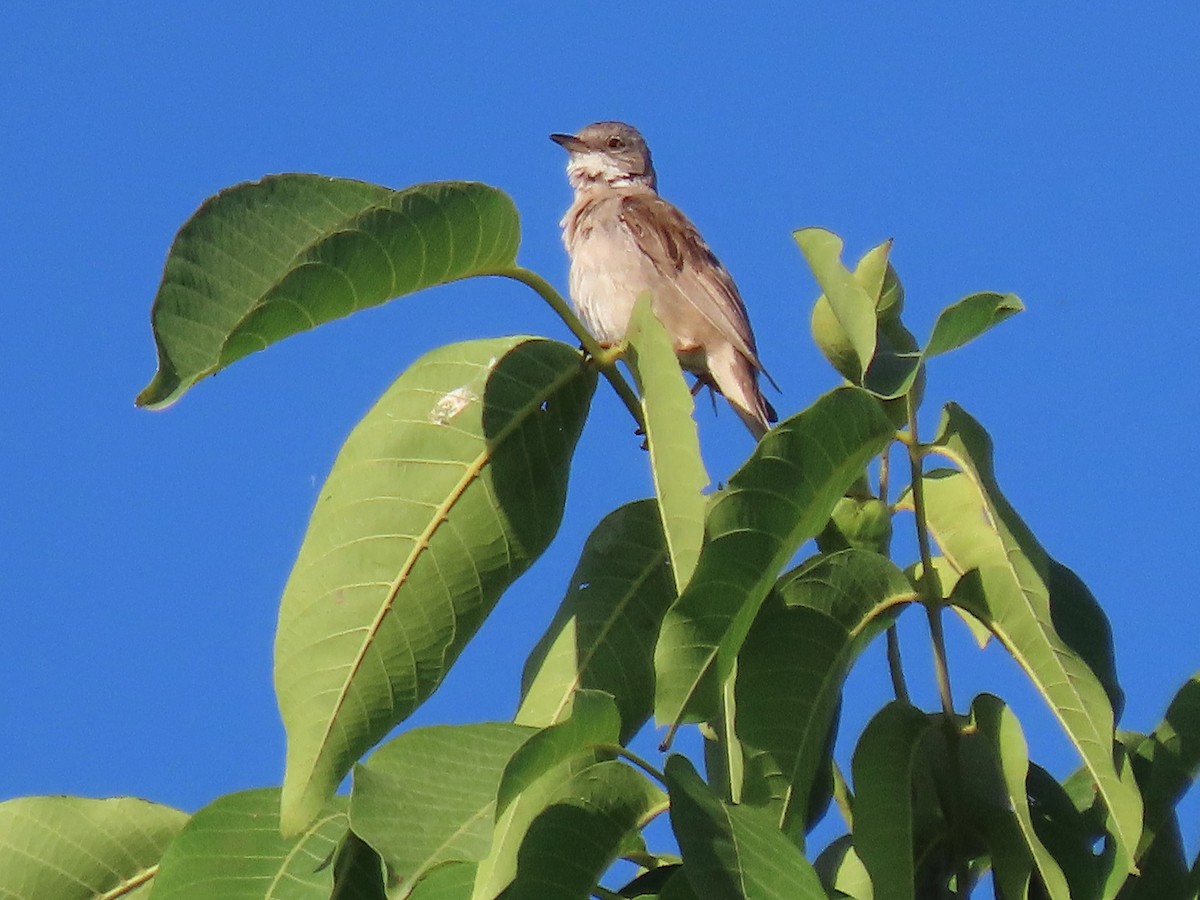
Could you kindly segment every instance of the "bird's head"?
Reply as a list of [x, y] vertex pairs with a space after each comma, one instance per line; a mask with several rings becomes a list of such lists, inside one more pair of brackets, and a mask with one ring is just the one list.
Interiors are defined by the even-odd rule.
[[641, 134], [630, 125], [611, 121], [590, 124], [576, 134], [553, 133], [549, 138], [565, 148], [570, 154], [567, 166], [568, 179], [575, 189], [582, 189], [600, 182], [614, 187], [640, 185], [655, 190], [656, 178], [649, 149]]

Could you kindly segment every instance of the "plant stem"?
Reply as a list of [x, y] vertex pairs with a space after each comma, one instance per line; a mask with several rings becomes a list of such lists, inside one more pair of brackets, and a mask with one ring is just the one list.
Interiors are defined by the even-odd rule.
[[952, 719], [955, 714], [949, 678], [946, 649], [941, 617], [942, 601], [939, 590], [936, 597], [930, 587], [935, 579], [925, 502], [923, 478], [923, 459], [925, 452], [918, 439], [915, 404], [910, 393], [907, 400], [909, 437], [907, 443], [911, 472], [911, 486], [914, 514], [922, 571], [919, 587], [927, 613], [933, 646], [935, 676], [944, 713]]
[[888, 627], [886, 634], [887, 644], [887, 659], [895, 696], [897, 700], [906, 704], [910, 701], [903, 670], [897, 626], [893, 624]]
[[595, 749], [611, 753], [615, 756], [623, 758], [642, 770], [665, 787], [666, 783], [664, 773], [636, 753], [623, 746], [615, 744], [597, 744]]
[[620, 355], [620, 350], [604, 350], [575, 314], [565, 299], [543, 278], [535, 272], [518, 266], [496, 269], [488, 273], [519, 281], [532, 289], [542, 297], [576, 337], [584, 350], [608, 381], [629, 411], [640, 429], [644, 431], [645, 425], [641, 404], [635, 393], [616, 366]]
[[969, 868], [959, 837], [964, 832], [958, 827], [964, 818], [961, 805], [962, 785], [959, 752], [960, 735], [951, 690], [942, 618], [944, 603], [941, 590], [932, 590], [938, 583], [933, 564], [923, 484], [923, 461], [926, 451], [919, 441], [916, 408], [912, 391], [907, 395], [908, 425], [908, 438], [906, 442], [910, 462], [913, 509], [922, 569], [921, 579], [918, 586], [927, 615], [933, 648], [935, 677], [941, 701], [947, 745], [951, 768], [950, 776], [954, 785], [946, 814], [955, 830], [956, 867], [955, 896], [966, 897], [970, 889]]

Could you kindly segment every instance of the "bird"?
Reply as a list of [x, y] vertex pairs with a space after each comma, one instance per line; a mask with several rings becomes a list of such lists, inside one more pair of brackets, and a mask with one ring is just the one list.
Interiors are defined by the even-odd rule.
[[635, 127], [615, 120], [592, 123], [575, 134], [553, 133], [549, 138], [568, 151], [567, 177], [575, 195], [561, 222], [563, 241], [570, 259], [569, 284], [572, 302], [584, 325], [603, 347], [615, 346], [623, 342], [638, 295], [650, 291], [653, 311], [672, 338], [681, 367], [697, 377], [693, 393], [706, 386], [723, 395], [757, 441], [778, 417], [759, 387], [760, 374], [778, 388], [760, 360], [745, 305], [730, 274], [709, 247], [694, 224], [678, 208], [658, 195], [657, 177], [647, 142]]

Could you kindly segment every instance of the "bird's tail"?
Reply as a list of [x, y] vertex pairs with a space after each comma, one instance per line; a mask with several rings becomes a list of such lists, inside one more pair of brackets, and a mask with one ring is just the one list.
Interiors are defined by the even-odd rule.
[[710, 353], [707, 360], [709, 377], [717, 390], [725, 396], [733, 409], [757, 440], [767, 433], [771, 424], [777, 421], [777, 414], [760, 389], [758, 381], [758, 370], [750, 361], [731, 345], [725, 345], [716, 354]]

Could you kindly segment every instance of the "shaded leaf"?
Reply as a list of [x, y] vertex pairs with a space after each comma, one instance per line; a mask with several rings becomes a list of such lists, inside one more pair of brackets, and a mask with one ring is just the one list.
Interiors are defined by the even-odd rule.
[[1031, 762], [1026, 781], [1026, 787], [1031, 817], [1038, 837], [1063, 872], [1069, 884], [1071, 897], [1097, 897], [1100, 885], [1099, 861], [1092, 853], [1092, 846], [1099, 830], [1091, 827], [1084, 816], [1078, 811], [1065, 790], [1049, 773]]
[[1164, 824], [1168, 822], [1178, 802], [1200, 774], [1200, 673], [1186, 681], [1172, 700], [1162, 721], [1149, 736], [1140, 741], [1134, 749], [1134, 771], [1145, 799], [1145, 831], [1139, 853], [1144, 852]]
[[674, 342], [652, 312], [649, 293], [645, 293], [635, 305], [626, 336], [630, 347], [629, 361], [641, 392], [652, 473], [677, 586], [686, 585], [695, 568], [703, 538], [706, 499], [701, 492], [710, 483], [700, 455], [698, 434], [693, 416], [694, 401], [683, 377], [674, 349]]
[[415, 884], [425, 873], [445, 862], [478, 862], [486, 856], [491, 847], [497, 790], [505, 767], [519, 747], [534, 733], [530, 728], [495, 722], [454, 726], [435, 726], [409, 731], [381, 746], [365, 764], [356, 765], [350, 803], [350, 819], [354, 832], [374, 848], [405, 885]]
[[782, 567], [804, 543], [822, 530], [837, 500], [895, 433], [874, 397], [856, 388], [840, 388], [819, 398], [813, 406], [775, 427], [760, 441], [749, 461], [731, 477], [727, 488], [713, 497], [706, 520], [706, 539], [694, 577], [664, 619], [655, 655], [657, 678], [656, 715], [660, 722], [699, 721], [714, 718], [720, 686], [727, 678], [756, 613]]
[[208, 199], [183, 226], [172, 245], [151, 314], [158, 355], [158, 372], [136, 401], [143, 407], [162, 407], [173, 402], [198, 380], [287, 336], [419, 289], [513, 265], [519, 239], [519, 219], [510, 198], [495, 188], [470, 182], [436, 182], [398, 191], [362, 182], [303, 174], [284, 174], [234, 186]]
[[822, 556], [784, 576], [776, 587], [777, 602], [767, 602], [754, 622], [739, 657], [736, 685], [737, 737], [769, 758], [768, 771], [778, 773], [773, 780], [770, 807], [780, 828], [800, 844], [803, 840], [806, 805], [827, 756], [826, 747], [845, 679], [853, 663], [868, 643], [894, 620], [895, 610], [917, 598], [911, 583], [890, 560], [871, 551], [852, 549]]
[[507, 586], [543, 552], [560, 524], [571, 456], [596, 382], [574, 349], [552, 341], [514, 337], [448, 345], [421, 357], [393, 384], [348, 437], [323, 488], [282, 600], [275, 649], [275, 686], [288, 738], [282, 819], [287, 833], [303, 828], [334, 790], [354, 761], [430, 695]]
[[1134, 850], [1141, 830], [1142, 802], [1120, 752], [1114, 756], [1114, 715], [1106, 690], [1080, 653], [1066, 643], [1055, 629], [1050, 593], [1051, 565], [1047, 554], [1000, 492], [994, 475], [990, 440], [982, 427], [952, 403], [945, 410], [935, 447], [962, 467], [963, 473], [939, 471], [925, 475], [926, 503], [930, 527], [946, 559], [963, 575], [951, 598], [988, 626], [1038, 687], [1082, 757], [1112, 816], [1120, 867], [1132, 871]]
[[[1016, 717], [999, 698], [984, 693], [974, 699], [972, 706], [971, 727], [963, 742], [963, 759], [967, 771], [966, 786], [976, 797], [968, 808], [973, 817], [982, 819], [989, 838], [997, 880], [1009, 886], [1005, 896], [1024, 896], [1035, 864], [1047, 897], [1053, 900], [1070, 900], [1070, 888], [1061, 868], [1037, 835], [1029, 805], [1026, 783], [1029, 769], [1028, 748]], [[981, 790], [988, 780], [995, 782], [994, 791]], [[1019, 882], [1020, 892], [1014, 889]]]
[[863, 732], [853, 754], [852, 771], [855, 790], [854, 847], [872, 879], [875, 900], [915, 897], [913, 785], [923, 742], [931, 730], [931, 720], [918, 709], [898, 702], [891, 702], [872, 718]]
[[721, 802], [699, 777], [688, 760], [680, 755], [672, 755], [665, 766], [671, 801], [671, 823], [683, 854], [684, 871], [696, 894], [706, 900], [825, 900], [825, 893], [815, 871], [795, 846], [776, 828], [769, 815], [760, 810]]
[[279, 825], [279, 788], [268, 788], [239, 792], [221, 797], [196, 813], [172, 843], [163, 858], [153, 894], [154, 900], [206, 900], [218, 897], [224, 900], [265, 900], [269, 898], [329, 898], [333, 887], [334, 868], [328, 863], [348, 829], [344, 798], [335, 798], [302, 833], [290, 838], [281, 837]]
[[333, 860], [334, 885], [330, 900], [387, 900], [384, 882], [385, 874], [382, 860], [376, 851], [352, 831], [347, 831]]
[[953, 350], [967, 343], [1001, 322], [1025, 308], [1017, 295], [1007, 293], [979, 292], [968, 296], [942, 310], [937, 319], [923, 353], [925, 359]]
[[569, 713], [574, 692], [585, 688], [602, 691], [614, 696], [621, 716], [621, 743], [628, 741], [644, 724], [652, 710], [654, 690], [653, 653], [663, 615], [676, 595], [657, 503], [648, 499], [624, 505], [605, 517], [588, 538], [566, 594], [550, 626], [528, 658], [522, 678], [522, 699], [514, 721], [539, 727], [561, 721]]
[[518, 856], [516, 880], [504, 894], [505, 900], [572, 900], [589, 896], [601, 876], [615, 860], [628, 835], [638, 829], [652, 809], [664, 802], [664, 795], [635, 770], [617, 761], [603, 761], [590, 766], [577, 774], [564, 787], [558, 801], [546, 807], [533, 821], [523, 839]]
[[164, 851], [189, 818], [178, 810], [134, 798], [93, 799], [62, 796], [35, 796], [11, 799], [0, 803], [0, 896], [8, 898], [52, 898], [88, 900], [103, 896], [146, 897]]

